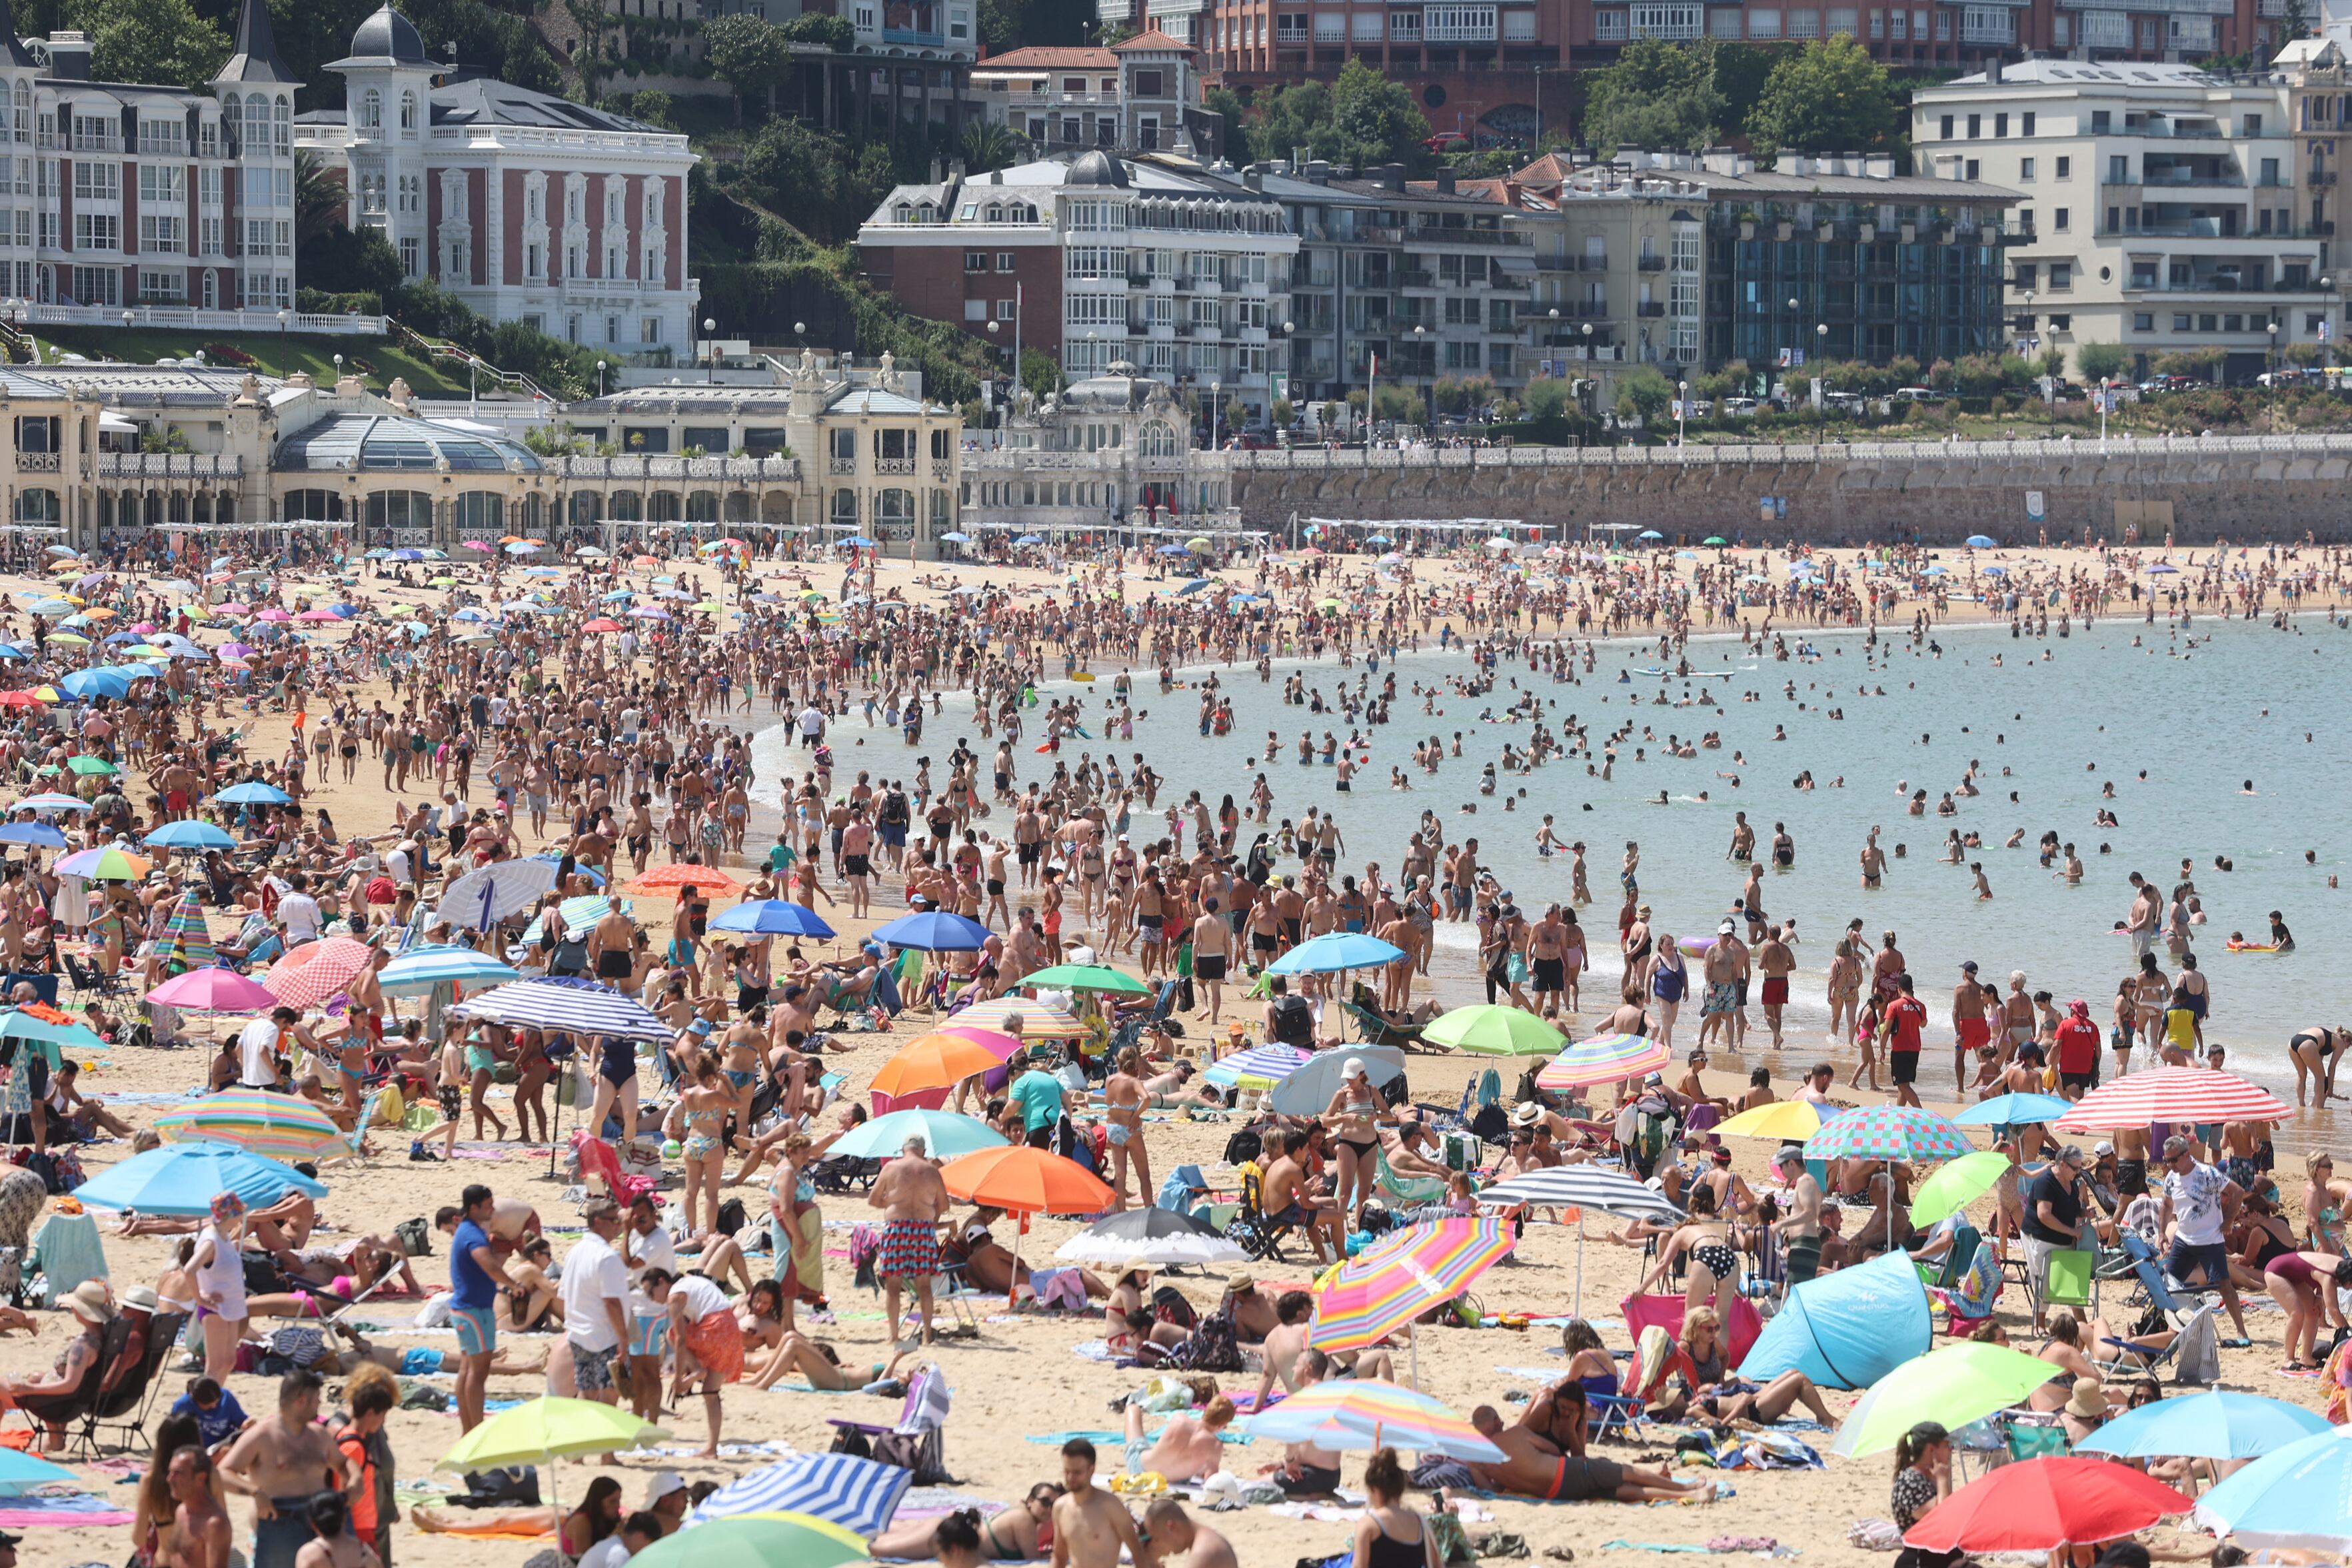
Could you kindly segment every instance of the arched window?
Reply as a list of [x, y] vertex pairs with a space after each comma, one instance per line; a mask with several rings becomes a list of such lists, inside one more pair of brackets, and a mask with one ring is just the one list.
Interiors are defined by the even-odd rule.
[[634, 492], [621, 492], [611, 497], [611, 517], [614, 521], [632, 522], [643, 520], [642, 498]]
[[244, 150], [249, 155], [266, 154], [270, 147], [270, 108], [268, 99], [260, 94], [253, 94], [247, 99]]
[[413, 135], [417, 128], [417, 96], [412, 89], [403, 92], [400, 109], [400, 128], [404, 134]]
[[369, 495], [366, 503], [366, 526], [372, 536], [392, 528], [430, 528], [433, 522], [432, 498], [427, 493], [394, 489]]
[[342, 496], [338, 492], [325, 489], [298, 489], [287, 493], [283, 497], [282, 520], [289, 522], [303, 521], [342, 521], [344, 515]]
[[708, 490], [696, 490], [686, 497], [686, 521], [697, 523], [717, 522], [720, 519], [720, 502], [718, 493]]
[[830, 519], [835, 525], [854, 528], [858, 522], [858, 507], [856, 492], [846, 487], [835, 490], [832, 497]]
[[914, 492], [896, 487], [881, 490], [877, 498], [875, 520], [878, 526], [908, 526], [915, 520], [916, 509]]
[[1166, 457], [1176, 454], [1176, 438], [1172, 427], [1165, 422], [1154, 420], [1146, 423], [1140, 433], [1141, 455], [1147, 457]]
[[22, 524], [58, 524], [62, 518], [60, 497], [56, 491], [45, 488], [30, 488], [19, 492], [15, 513], [16, 520]]
[[658, 523], [673, 523], [680, 520], [681, 514], [679, 496], [674, 492], [654, 492], [649, 497], [647, 521]]
[[520, 498], [514, 505], [514, 525], [517, 531], [528, 536], [535, 537], [541, 531], [546, 515], [546, 507], [542, 497], [536, 494], [529, 494]]
[[724, 497], [723, 520], [730, 524], [745, 524], [755, 520], [755, 500], [748, 490], [730, 490]]
[[771, 491], [761, 500], [761, 522], [772, 525], [790, 525], [793, 520], [793, 499], [789, 494]]
[[505, 505], [503, 497], [492, 491], [473, 490], [459, 494], [454, 504], [452, 524], [462, 534], [496, 535], [501, 531], [504, 523]]
[[360, 120], [362, 129], [380, 130], [383, 123], [383, 102], [381, 91], [371, 87], [362, 94]]
[[570, 510], [572, 524], [576, 528], [593, 527], [602, 520], [602, 497], [594, 492], [574, 492], [570, 498]]

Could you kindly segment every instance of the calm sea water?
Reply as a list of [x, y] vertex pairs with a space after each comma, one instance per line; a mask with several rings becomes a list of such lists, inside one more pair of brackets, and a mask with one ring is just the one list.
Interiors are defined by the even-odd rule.
[[[1282, 678], [1295, 668], [1328, 700], [1367, 666], [1279, 664], [1269, 685], [1246, 669], [1215, 671], [1236, 712], [1234, 732], [1218, 739], [1198, 734], [1196, 689], [1160, 693], [1155, 676], [1138, 672], [1132, 742], [1167, 780], [1160, 804], [1197, 789], [1213, 808], [1229, 792], [1243, 807], [1260, 770], [1275, 791], [1275, 822], [1316, 807], [1338, 811], [1350, 871], [1375, 858], [1392, 875], [1421, 811], [1436, 810], [1450, 843], [1475, 835], [1482, 860], [1532, 913], [1570, 894], [1569, 860], [1538, 856], [1534, 835], [1548, 810], [1561, 839], [1587, 843], [1595, 978], [1614, 975], [1619, 862], [1627, 839], [1641, 842], [1641, 893], [1664, 930], [1705, 936], [1739, 893], [1747, 868], [1727, 859], [1736, 811], [1745, 810], [1764, 852], [1778, 821], [1795, 838], [1795, 866], [1766, 873], [1765, 908], [1800, 931], [1791, 1046], [1811, 1055], [1825, 1039], [1822, 978], [1846, 920], [1859, 916], [1871, 938], [1892, 927], [1938, 1019], [1964, 958], [1998, 984], [2021, 967], [2032, 988], [2086, 998], [2103, 1024], [2131, 954], [2111, 929], [2128, 911], [2134, 870], [2169, 888], [2187, 858], [2210, 919], [2195, 941], [2216, 998], [2208, 1036], [2231, 1047], [2231, 1066], [2275, 1089], [2293, 1087], [2284, 1041], [2298, 1026], [2352, 1022], [2352, 936], [2332, 874], [2352, 881], [2352, 730], [2341, 710], [2352, 669], [2352, 634], [2314, 616], [2287, 631], [2201, 620], [2189, 636], [2135, 622], [2103, 622], [2063, 640], [2012, 639], [2005, 627], [1945, 628], [1931, 647], [1884, 643], [1871, 663], [1860, 634], [1790, 636], [1820, 657], [1761, 658], [1729, 637], [1694, 640], [1691, 679], [1657, 676], [1654, 655], [1638, 644], [1606, 645], [1574, 685], [1504, 664], [1492, 691], [1469, 698], [1446, 690], [1426, 716], [1412, 687], [1440, 686], [1468, 673], [1460, 655], [1409, 655], [1398, 664], [1393, 722], [1368, 728], [1372, 749], [1350, 795], [1335, 790], [1333, 769], [1296, 762], [1298, 732], [1349, 734], [1346, 718], [1283, 703]], [[1599, 739], [1633, 719], [1609, 782], [1589, 775], [1581, 758], [1502, 778], [1497, 795], [1477, 794], [1481, 768], [1528, 737], [1527, 723], [1489, 721], [1532, 685], [1557, 730], [1571, 713]], [[855, 720], [835, 739], [844, 766], [890, 766], [903, 752], [894, 735]], [[1993, 899], [1975, 898], [1969, 869], [1937, 859], [1952, 827], [1979, 832]], [[1472, 926], [1441, 927], [1446, 1000], [1467, 1000]], [[2283, 911], [2300, 949], [2285, 957], [2222, 951], [2231, 929], [2264, 940], [2271, 909]], [[2040, 865], [2034, 848], [2045, 829], [2077, 845], [2086, 873], [2073, 887]], [[754, 744], [765, 798], [793, 766], [788, 736], [775, 728]], [[1461, 732], [1462, 753], [1430, 778], [1412, 766], [1415, 741]], [[1861, 889], [1856, 857], [1873, 825], [1891, 856], [1884, 887]], [[1934, 808], [1974, 761], [1982, 792], [1945, 819]], [[952, 699], [924, 748], [944, 752], [964, 729]], [[1664, 755], [1668, 735], [1722, 739], [1685, 760]], [[1085, 692], [1094, 736], [1113, 670]], [[1906, 815], [1906, 792], [1925, 789], [1927, 815]], [[1100, 738], [1066, 744], [1068, 757], [1111, 748]], [[1269, 729], [1283, 742], [1276, 762], [1260, 760]], [[1406, 769], [1412, 790], [1389, 789], [1391, 766]], [[1137, 838], [1162, 831], [1156, 814], [1133, 824]], [[1588, 1022], [1609, 991], [1586, 988]], [[1050, 766], [1033, 753], [1022, 760], [1033, 778]]]

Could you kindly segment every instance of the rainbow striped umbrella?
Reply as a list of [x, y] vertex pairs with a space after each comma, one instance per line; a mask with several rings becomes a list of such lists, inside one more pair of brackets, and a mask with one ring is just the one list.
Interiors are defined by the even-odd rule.
[[1537, 1085], [1543, 1090], [1563, 1090], [1643, 1076], [1663, 1068], [1672, 1059], [1668, 1047], [1640, 1035], [1612, 1032], [1588, 1038], [1568, 1048], [1537, 1074]]
[[135, 881], [144, 877], [153, 866], [151, 859], [110, 846], [85, 851], [62, 858], [54, 868], [59, 873], [96, 881]]
[[289, 1160], [312, 1158], [343, 1137], [331, 1118], [304, 1099], [263, 1090], [233, 1089], [207, 1095], [192, 1107], [159, 1117], [154, 1124], [160, 1135], [169, 1142], [212, 1140], [234, 1145], [254, 1154]]
[[217, 955], [193, 887], [185, 889], [166, 926], [167, 961], [187, 971], [216, 966]]
[[1516, 1241], [1507, 1225], [1499, 1219], [1459, 1218], [1426, 1223], [1406, 1228], [1340, 1267], [1321, 1288], [1309, 1328], [1308, 1344], [1329, 1352], [1374, 1345], [1432, 1307], [1454, 1299], [1487, 1268], [1512, 1250]]
[[1923, 1164], [1953, 1159], [1974, 1151], [1965, 1130], [1946, 1118], [1922, 1109], [1890, 1103], [1847, 1110], [1824, 1123], [1805, 1142], [1802, 1152], [1807, 1159], [1851, 1157]]
[[1085, 1034], [1085, 1027], [1066, 1011], [1030, 998], [1012, 998], [981, 1002], [948, 1016], [940, 1027], [971, 1027], [1003, 1032], [1003, 1020], [1011, 1014], [1019, 1013], [1023, 1020], [1021, 1037], [1028, 1040], [1070, 1039]]
[[1503, 1451], [1435, 1399], [1399, 1385], [1370, 1379], [1314, 1383], [1246, 1422], [1247, 1435], [1254, 1440], [1310, 1443], [1330, 1450], [1369, 1450], [1389, 1446], [1465, 1460], [1492, 1461]]

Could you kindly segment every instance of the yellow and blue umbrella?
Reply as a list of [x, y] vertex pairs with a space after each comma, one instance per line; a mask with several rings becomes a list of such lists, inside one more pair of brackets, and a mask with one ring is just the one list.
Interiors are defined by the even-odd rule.
[[305, 1099], [262, 1090], [233, 1089], [206, 1095], [193, 1106], [159, 1117], [154, 1124], [160, 1135], [169, 1143], [205, 1140], [230, 1144], [257, 1155], [289, 1160], [313, 1158], [343, 1137], [333, 1120]]
[[1367, 1450], [1390, 1446], [1469, 1461], [1492, 1461], [1503, 1454], [1498, 1447], [1435, 1399], [1398, 1385], [1374, 1379], [1321, 1381], [1287, 1396], [1280, 1404], [1246, 1420], [1246, 1433], [1251, 1439], [1309, 1444], [1330, 1450]]
[[1498, 1219], [1463, 1218], [1424, 1223], [1402, 1231], [1340, 1267], [1320, 1290], [1308, 1332], [1308, 1344], [1328, 1351], [1359, 1349], [1377, 1343], [1425, 1312], [1461, 1294], [1486, 1270], [1511, 1251], [1516, 1242], [1508, 1225]]

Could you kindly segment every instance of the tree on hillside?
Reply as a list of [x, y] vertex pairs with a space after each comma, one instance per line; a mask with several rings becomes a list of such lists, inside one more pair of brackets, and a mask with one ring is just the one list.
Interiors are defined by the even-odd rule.
[[2275, 36], [2282, 43], [2307, 37], [2310, 32], [2309, 9], [2305, 0], [2283, 0]]
[[326, 166], [315, 152], [299, 149], [295, 155], [294, 180], [295, 235], [298, 246], [327, 234], [331, 229], [344, 225], [348, 192], [341, 179], [331, 176]]
[[1318, 146], [1318, 137], [1328, 124], [1331, 110], [1330, 87], [1316, 80], [1266, 93], [1256, 102], [1248, 130], [1255, 156], [1264, 162], [1287, 159], [1294, 152], [1302, 151], [1309, 157], [1328, 157], [1332, 154]]
[[1891, 146], [1899, 128], [1900, 110], [1888, 75], [1850, 35], [1842, 34], [1783, 57], [1773, 68], [1747, 128], [1758, 158], [1768, 158], [1784, 148], [1805, 152], [1872, 150]]
[[202, 89], [227, 58], [230, 45], [220, 28], [199, 16], [188, 0], [69, 0], [67, 10], [68, 26], [86, 31], [91, 41], [93, 73], [99, 80], [173, 85]]
[[1639, 419], [1646, 426], [1666, 410], [1675, 394], [1674, 385], [1654, 367], [1643, 365], [1630, 370], [1618, 380], [1613, 409], [1619, 419]]
[[742, 98], [749, 92], [765, 91], [772, 113], [773, 87], [790, 67], [792, 57], [785, 37], [774, 25], [747, 12], [737, 12], [705, 20], [702, 30], [707, 57], [713, 70], [731, 85], [736, 122], [742, 123]]
[[1801, 46], [1792, 44], [1724, 42], [1712, 46], [1713, 82], [1723, 100], [1719, 120], [1721, 136], [1727, 140], [1747, 135], [1748, 118], [1762, 96], [1772, 68], [1786, 55], [1796, 52]]
[[[351, 38], [361, 22], [377, 7], [377, 0], [268, 0], [271, 26], [279, 54], [294, 79], [306, 85], [297, 92], [297, 111], [343, 104], [345, 81], [341, 74], [323, 69], [325, 63], [348, 56]], [[236, 6], [205, 0], [199, 12], [218, 17], [224, 28], [232, 28]]]
[[1222, 116], [1224, 138], [1222, 149], [1225, 155], [1237, 165], [1257, 161], [1259, 157], [1246, 119], [1246, 110], [1240, 96], [1233, 89], [1221, 86], [1208, 89], [1203, 98], [1203, 109]]
[[1725, 99], [1714, 79], [1714, 47], [1705, 44], [1693, 47], [1645, 38], [1627, 44], [1615, 65], [1586, 73], [1585, 141], [1595, 148], [1629, 148], [1666, 151], [1695, 151], [1711, 145], [1717, 138]]
[[738, 181], [730, 189], [754, 205], [789, 217], [820, 244], [834, 245], [848, 240], [896, 183], [886, 149], [872, 143], [859, 155], [841, 134], [815, 129], [801, 120], [786, 117], [768, 121], [751, 141], [742, 156]]
[[846, 54], [855, 48], [856, 37], [855, 26], [847, 17], [815, 12], [804, 12], [777, 26], [789, 43], [819, 45], [835, 53]]

